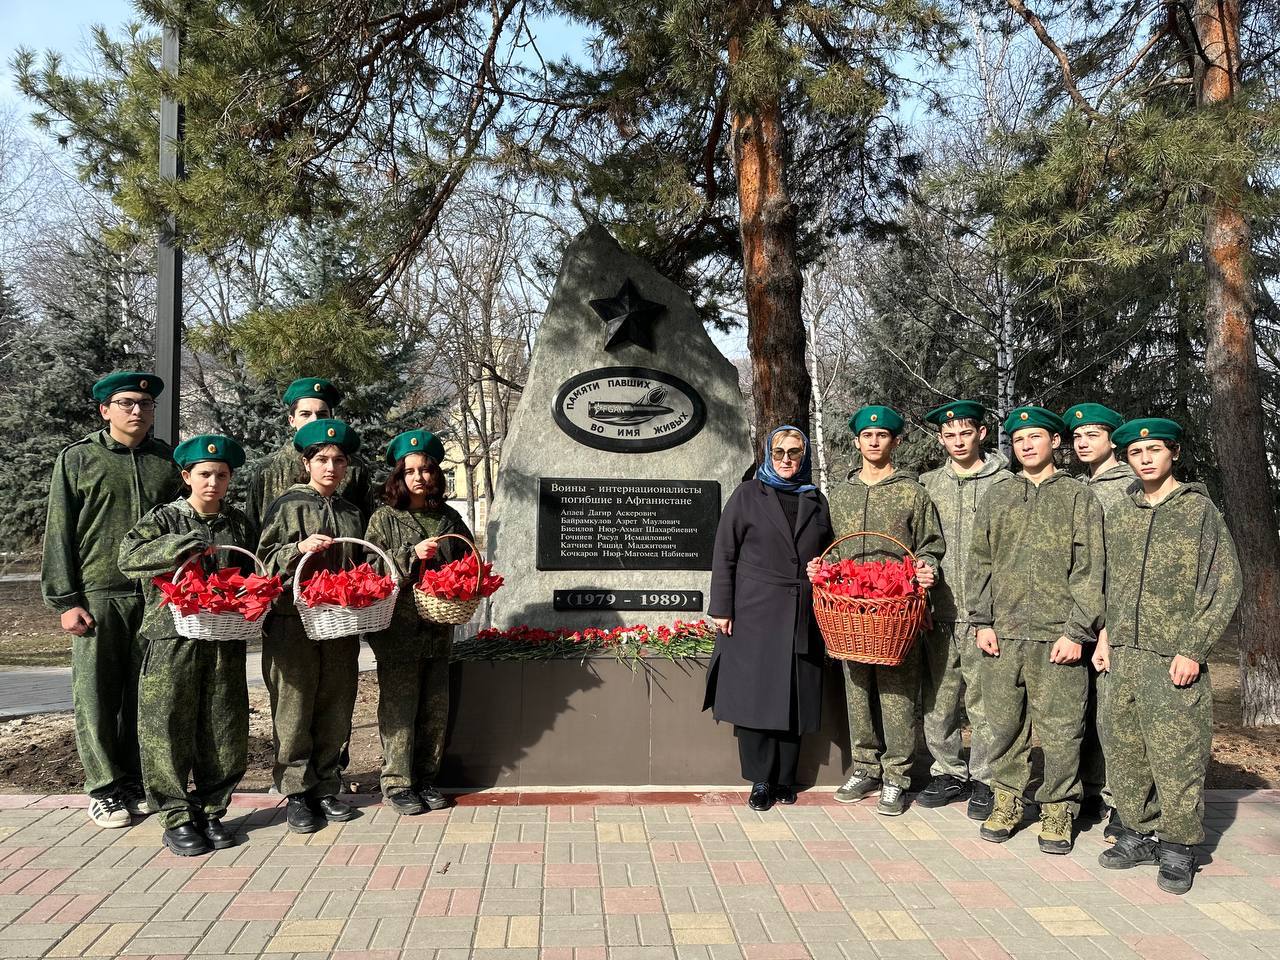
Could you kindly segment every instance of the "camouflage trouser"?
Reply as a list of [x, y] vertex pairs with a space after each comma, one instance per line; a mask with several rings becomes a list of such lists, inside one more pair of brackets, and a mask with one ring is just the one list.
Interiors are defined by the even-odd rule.
[[1081, 750], [1080, 769], [1083, 796], [1087, 798], [1100, 796], [1108, 806], [1114, 806], [1113, 794], [1107, 782], [1107, 770], [1103, 740], [1103, 726], [1105, 722], [1105, 690], [1108, 675], [1098, 673], [1091, 663], [1093, 649], [1086, 645], [1084, 656], [1090, 659], [1086, 666], [1089, 679], [1088, 699], [1086, 708], [1084, 737]]
[[262, 667], [272, 706], [275, 756], [273, 776], [276, 787], [284, 796], [305, 793], [318, 797], [337, 794], [340, 789], [340, 758], [350, 735], [358, 681], [359, 637], [353, 636], [315, 642], [307, 636], [298, 617], [272, 615], [268, 624], [263, 646]]
[[88, 595], [85, 606], [96, 623], [86, 636], [72, 638], [72, 675], [77, 748], [84, 772], [86, 792], [94, 796], [111, 792], [124, 784], [141, 782], [141, 767], [137, 735], [138, 680], [147, 643], [137, 637], [144, 610], [142, 594], [130, 597], [110, 598], [100, 595]]
[[1031, 739], [1033, 728], [1044, 754], [1044, 778], [1034, 797], [1040, 803], [1068, 802], [1073, 816], [1078, 812], [1080, 796], [1079, 763], [1087, 688], [1087, 671], [1082, 661], [1069, 665], [1050, 663], [1053, 642], [1001, 639], [999, 657], [983, 656], [981, 672], [982, 693], [990, 736], [991, 785], [1023, 796], [1030, 780]]
[[[249, 717], [244, 641], [213, 641], [186, 639], [151, 640], [140, 680], [139, 727], [144, 788], [164, 827], [169, 829], [199, 818], [224, 816], [233, 791], [246, 770]], [[191, 778], [193, 789], [186, 789]]]
[[[988, 732], [981, 693], [980, 673], [982, 653], [975, 644], [975, 632], [968, 624], [936, 623], [933, 630], [920, 641], [925, 645], [922, 663], [922, 702], [924, 738], [933, 760], [930, 772], [935, 776], [946, 774], [965, 780], [970, 778], [986, 784], [990, 779]], [[967, 765], [962, 752], [962, 715], [967, 715], [971, 732], [970, 752]]]
[[920, 683], [920, 643], [916, 642], [901, 665], [896, 667], [878, 666], [843, 661], [853, 774], [882, 778], [885, 783], [896, 784], [906, 789], [910, 784], [910, 770], [916, 742], [915, 715]]
[[1110, 658], [1111, 670], [1104, 691], [1107, 703], [1104, 718], [1109, 778], [1120, 817], [1125, 826], [1143, 833], [1155, 832], [1165, 841], [1195, 845], [1203, 840], [1203, 793], [1212, 740], [1212, 695], [1208, 670], [1204, 665], [1197, 680], [1187, 688], [1175, 688], [1169, 676], [1171, 658], [1151, 652], [1125, 647], [1112, 647]]
[[379, 688], [378, 721], [384, 760], [380, 778], [382, 793], [401, 788], [423, 789], [433, 784], [439, 772], [443, 752], [449, 705], [449, 656], [377, 661]]

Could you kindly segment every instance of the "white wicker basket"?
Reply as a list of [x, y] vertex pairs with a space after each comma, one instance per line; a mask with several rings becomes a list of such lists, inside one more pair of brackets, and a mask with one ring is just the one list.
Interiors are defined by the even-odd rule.
[[[216, 641], [253, 640], [261, 635], [265, 616], [251, 622], [238, 612], [213, 613], [201, 611], [186, 616], [170, 605], [175, 631], [180, 637]], [[253, 552], [231, 545], [215, 545], [214, 549], [242, 554], [252, 559], [258, 571], [265, 574], [265, 568]], [[172, 581], [176, 585], [187, 567], [200, 559], [203, 553], [186, 560], [174, 573]]]
[[393, 588], [388, 596], [366, 607], [355, 609], [324, 603], [313, 607], [306, 606], [300, 598], [303, 580], [303, 569], [320, 551], [308, 553], [300, 560], [294, 577], [293, 590], [294, 603], [306, 634], [313, 640], [337, 639], [355, 634], [380, 631], [389, 627], [400, 588], [397, 568], [388, 554], [375, 544], [358, 538], [339, 537], [332, 539], [333, 543], [352, 543], [372, 549], [380, 556], [393, 580]]

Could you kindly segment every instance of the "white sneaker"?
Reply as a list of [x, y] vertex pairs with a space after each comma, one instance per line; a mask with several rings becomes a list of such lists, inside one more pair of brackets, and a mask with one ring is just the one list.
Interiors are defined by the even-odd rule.
[[142, 787], [134, 783], [125, 783], [117, 790], [118, 794], [128, 812], [135, 816], [145, 817], [156, 812], [155, 808], [150, 804]]
[[103, 797], [90, 797], [88, 812], [89, 817], [94, 824], [102, 828], [123, 828], [131, 825], [131, 817], [121, 798], [115, 794], [110, 794]]

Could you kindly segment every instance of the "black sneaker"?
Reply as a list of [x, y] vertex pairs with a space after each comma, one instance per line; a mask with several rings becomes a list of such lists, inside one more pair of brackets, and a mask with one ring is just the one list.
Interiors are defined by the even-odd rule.
[[1116, 843], [1120, 837], [1126, 830], [1121, 821], [1118, 809], [1112, 808], [1109, 815], [1108, 822], [1103, 834], [1104, 841], [1110, 843]]
[[334, 795], [328, 795], [319, 798], [316, 802], [320, 812], [327, 821], [342, 822], [352, 819], [356, 814], [354, 809], [348, 804], [340, 800]]
[[192, 823], [188, 822], [172, 828], [165, 829], [162, 838], [163, 845], [176, 855], [186, 857], [203, 855], [210, 852], [210, 847], [203, 833]]
[[223, 824], [220, 818], [210, 817], [205, 820], [202, 831], [210, 846], [216, 850], [227, 849], [236, 845], [234, 831]]
[[289, 830], [295, 833], [306, 834], [318, 831], [325, 825], [325, 819], [313, 810], [305, 794], [295, 794], [288, 796], [286, 806], [286, 822]]
[[1173, 894], [1183, 894], [1189, 891], [1192, 885], [1196, 866], [1196, 856], [1194, 847], [1190, 845], [1174, 843], [1161, 840], [1158, 845], [1159, 870], [1157, 877], [1157, 884], [1160, 889]]
[[993, 795], [990, 787], [986, 784], [972, 780], [966, 814], [969, 819], [982, 822], [989, 818], [993, 809]]
[[429, 785], [418, 791], [421, 800], [429, 810], [434, 811], [445, 809], [450, 805], [450, 801], [434, 786]]
[[953, 775], [947, 774], [941, 774], [933, 778], [925, 788], [916, 796], [916, 802], [920, 807], [933, 808], [941, 807], [964, 798], [969, 795], [970, 789], [967, 782]]
[[423, 813], [427, 808], [417, 793], [407, 788], [392, 789], [383, 795], [383, 804], [399, 815], [415, 815]]
[[1098, 858], [1099, 864], [1108, 869], [1128, 869], [1138, 866], [1158, 863], [1159, 844], [1154, 836], [1141, 834], [1120, 826], [1119, 836], [1111, 847], [1104, 849]]
[[753, 783], [747, 802], [748, 808], [760, 812], [768, 811], [773, 806], [773, 798], [768, 783], [762, 782]]

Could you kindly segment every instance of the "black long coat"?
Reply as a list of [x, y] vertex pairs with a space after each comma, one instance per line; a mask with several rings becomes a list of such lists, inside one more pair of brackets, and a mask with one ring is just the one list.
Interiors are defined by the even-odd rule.
[[795, 532], [790, 527], [776, 491], [754, 478], [741, 484], [731, 495], [720, 518], [714, 549], [709, 616], [733, 619], [732, 636], [717, 635], [703, 709], [712, 708], [716, 720], [761, 729], [807, 732], [820, 728], [824, 646], [812, 613], [811, 587], [805, 575], [805, 565], [833, 542], [834, 534], [827, 499], [817, 490], [800, 494]]

